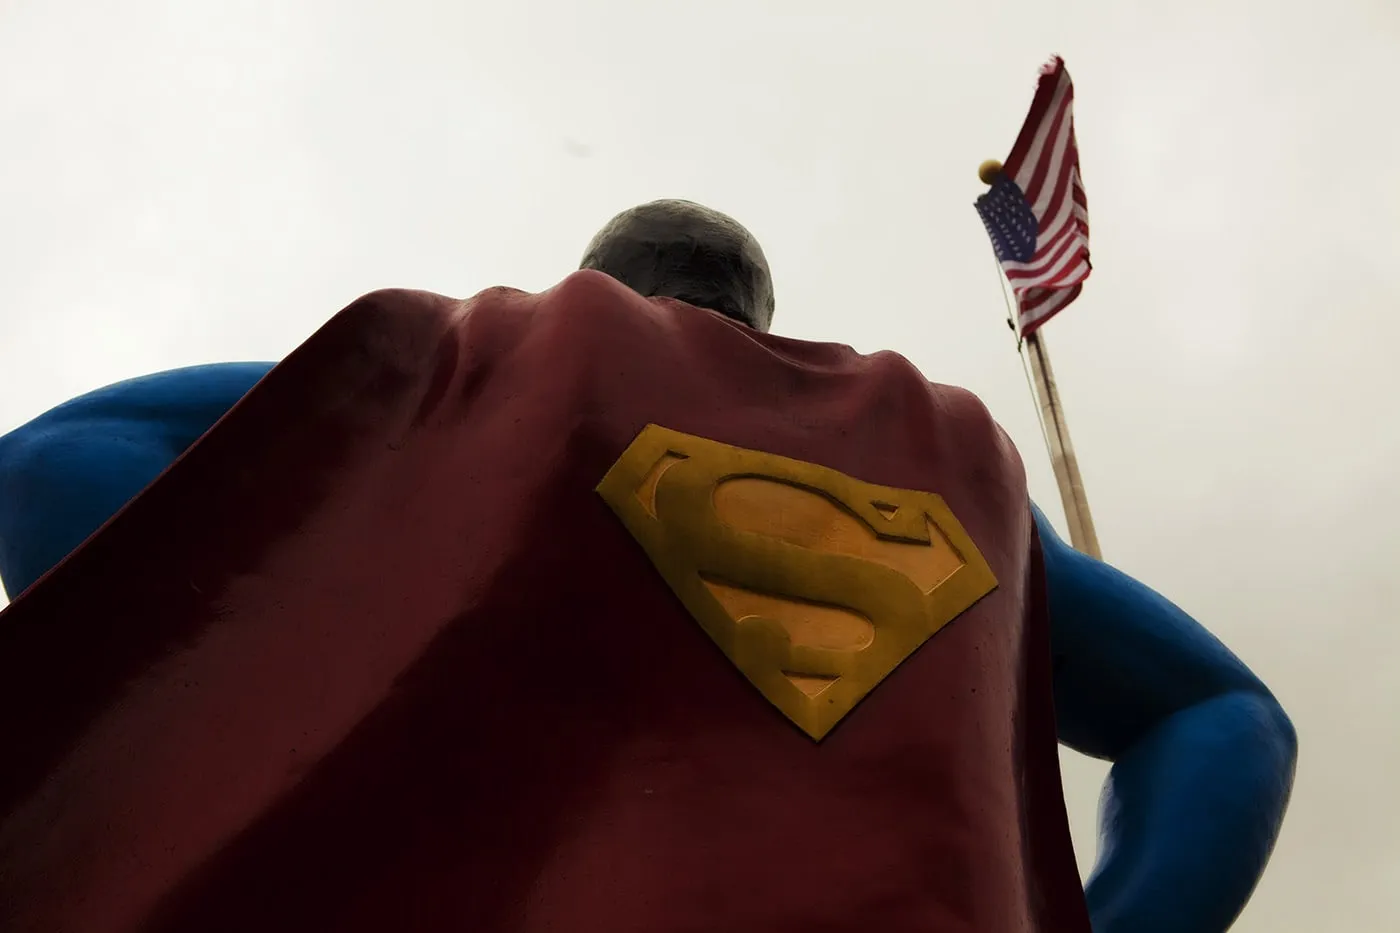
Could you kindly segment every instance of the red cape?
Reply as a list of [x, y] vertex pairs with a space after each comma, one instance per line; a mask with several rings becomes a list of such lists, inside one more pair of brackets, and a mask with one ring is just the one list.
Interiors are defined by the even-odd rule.
[[[376, 292], [347, 308], [276, 369], [159, 480], [0, 618], [0, 929], [108, 933], [175, 931], [517, 931], [848, 930], [1088, 933], [1061, 797], [1038, 554], [1019, 459], [983, 407], [964, 391], [930, 385], [901, 357], [767, 336], [677, 301], [645, 300], [598, 273], [578, 273], [540, 296], [497, 288], [464, 303], [416, 292]], [[818, 743], [740, 672], [739, 649], [718, 644], [596, 487], [649, 425], [887, 488], [939, 495], [999, 584], [910, 654]]]

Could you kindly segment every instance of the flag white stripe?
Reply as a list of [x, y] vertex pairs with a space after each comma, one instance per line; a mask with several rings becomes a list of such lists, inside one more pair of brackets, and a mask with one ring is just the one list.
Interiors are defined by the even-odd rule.
[[1064, 72], [1061, 72], [1053, 98], [1045, 119], [1037, 129], [1025, 158], [1014, 179], [1024, 193], [1034, 176], [1036, 166], [1040, 161], [1053, 121], [1053, 116], [1062, 109], [1064, 98], [1068, 90], [1069, 85]]
[[1023, 332], [1027, 326], [1036, 324], [1051, 316], [1072, 300], [1073, 294], [1073, 286], [1063, 289], [1047, 290], [1044, 301], [1021, 316], [1021, 327]]
[[[1072, 123], [1067, 112], [1060, 123], [1053, 146], [1050, 152], [1050, 166], [1045, 175], [1045, 182], [1032, 209], [1037, 216], [1041, 216], [1050, 209], [1057, 184], [1063, 173], [1063, 164], [1070, 154], [1068, 145], [1072, 130]], [[1064, 194], [1066, 199], [1071, 201], [1072, 186], [1066, 184]]]
[[1081, 259], [1080, 250], [1075, 248], [1070, 248], [1051, 266], [1033, 278], [1015, 281], [1015, 288], [1018, 292], [1025, 291], [1042, 286], [1054, 280], [1070, 263]]

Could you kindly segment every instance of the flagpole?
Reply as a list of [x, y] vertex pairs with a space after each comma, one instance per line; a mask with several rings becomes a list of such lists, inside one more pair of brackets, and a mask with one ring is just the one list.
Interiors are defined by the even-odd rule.
[[1024, 351], [1029, 360], [1048, 448], [1069, 528], [1071, 542], [1074, 548], [1098, 560], [1102, 557], [1077, 460], [1069, 434], [1047, 350], [1037, 330], [1024, 338]]
[[[1047, 349], [1038, 329], [1018, 341], [1018, 349], [1029, 363], [1032, 377], [1033, 393], [1038, 403], [1038, 412], [1069, 529], [1071, 544], [1077, 550], [1097, 559], [1102, 557], [1077, 460], [1070, 437]], [[988, 160], [979, 167], [979, 177], [985, 184], [992, 184], [1004, 166], [997, 160]], [[1016, 312], [1006, 291], [1005, 279], [998, 262], [998, 275], [1002, 277], [1004, 295], [1007, 301], [1009, 317], [1008, 322], [1015, 329]]]

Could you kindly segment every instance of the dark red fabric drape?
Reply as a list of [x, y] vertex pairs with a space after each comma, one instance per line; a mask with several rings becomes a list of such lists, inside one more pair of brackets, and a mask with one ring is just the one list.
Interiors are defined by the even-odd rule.
[[[757, 334], [711, 313], [670, 301], [646, 301], [598, 273], [579, 273], [539, 296], [498, 288], [464, 303], [418, 292], [376, 292], [347, 308], [276, 369], [157, 482], [0, 618], [0, 928], [17, 933], [591, 931], [943, 931], [1088, 933], [1059, 787], [1041, 582], [1020, 461], [980, 404], [963, 391], [930, 385], [901, 357]], [[795, 729], [717, 651], [593, 488], [646, 424], [822, 465], [871, 483], [940, 494], [1001, 581], [997, 590], [929, 640], [819, 744]]]

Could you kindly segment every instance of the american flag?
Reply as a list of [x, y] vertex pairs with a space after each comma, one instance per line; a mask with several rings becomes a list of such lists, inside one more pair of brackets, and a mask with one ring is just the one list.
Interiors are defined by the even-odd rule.
[[978, 198], [975, 205], [988, 231], [999, 262], [1017, 298], [1018, 333], [1025, 338], [1077, 298], [1090, 271], [1087, 204], [1080, 176], [1072, 112], [1073, 84], [1061, 58], [1055, 57], [1043, 66], [1029, 114], [1002, 171], [987, 193]]

